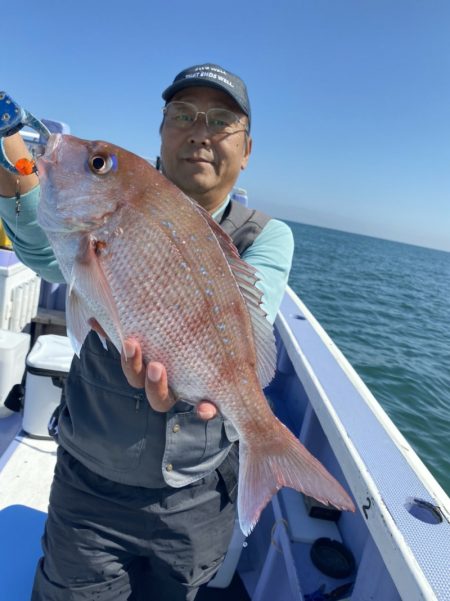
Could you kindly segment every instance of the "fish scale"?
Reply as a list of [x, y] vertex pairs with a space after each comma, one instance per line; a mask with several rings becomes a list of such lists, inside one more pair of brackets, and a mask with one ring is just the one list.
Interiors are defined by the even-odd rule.
[[[257, 279], [253, 268], [241, 260], [231, 240], [202, 208], [192, 201], [145, 161], [121, 148], [105, 142], [89, 142], [69, 136], [51, 136], [45, 153], [37, 162], [42, 184], [38, 220], [46, 232], [68, 283], [67, 316], [69, 334], [78, 353], [89, 330], [89, 319], [95, 318], [120, 352], [125, 338], [132, 337], [140, 341], [145, 362], [160, 361], [166, 367], [169, 385], [177, 397], [195, 404], [204, 399], [214, 402], [222, 414], [230, 419], [240, 436], [240, 463], [238, 493], [238, 511], [241, 528], [246, 535], [253, 529], [263, 508], [280, 487], [288, 486], [340, 508], [355, 510], [352, 501], [344, 489], [272, 413], [262, 390], [274, 374], [276, 352], [272, 328], [260, 306], [262, 293], [255, 286]], [[98, 164], [104, 171], [96, 172], [93, 164]]]

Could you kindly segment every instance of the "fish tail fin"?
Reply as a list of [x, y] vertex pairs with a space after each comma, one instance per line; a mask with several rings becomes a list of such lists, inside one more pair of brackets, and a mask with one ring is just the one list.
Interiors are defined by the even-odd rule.
[[340, 509], [355, 511], [354, 503], [340, 484], [282, 423], [276, 420], [269, 439], [258, 441], [240, 441], [240, 463], [238, 497], [238, 511], [241, 530], [246, 536], [250, 533], [258, 521], [261, 512], [274, 494], [282, 487], [289, 487], [312, 497], [325, 504], [332, 505]]

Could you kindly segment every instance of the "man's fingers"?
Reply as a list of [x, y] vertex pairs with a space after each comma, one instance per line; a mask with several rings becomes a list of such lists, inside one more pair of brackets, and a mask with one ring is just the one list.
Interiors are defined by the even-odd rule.
[[[122, 368], [130, 385], [137, 388], [145, 388], [146, 396], [153, 410], [160, 412], [167, 412], [172, 408], [176, 400], [169, 388], [166, 369], [160, 362], [151, 362], [145, 367], [142, 356], [142, 352], [140, 344], [134, 340], [126, 340], [124, 344], [124, 349], [121, 355]], [[206, 420], [213, 419], [218, 413], [217, 407], [212, 403], [208, 401], [201, 401], [197, 407], [197, 413], [200, 418]]]
[[176, 401], [169, 389], [167, 379], [167, 373], [165, 368], [161, 363], [155, 362], [150, 362], [147, 367], [146, 373], [145, 388], [147, 397], [151, 406], [155, 411], [162, 412], [166, 412], [171, 409]]
[[126, 340], [124, 343], [124, 348], [121, 357], [122, 368], [129, 384], [134, 387], [139, 388], [143, 388], [145, 384], [145, 368], [143, 364], [141, 347], [137, 341], [131, 340]]
[[216, 417], [218, 413], [218, 409], [214, 404], [209, 401], [201, 401], [197, 406], [197, 412], [200, 418], [204, 420], [208, 420], [212, 419]]

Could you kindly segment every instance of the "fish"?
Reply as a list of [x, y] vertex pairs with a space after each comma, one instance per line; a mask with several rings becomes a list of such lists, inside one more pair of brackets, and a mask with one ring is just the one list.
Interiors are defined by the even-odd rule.
[[276, 347], [273, 328], [261, 307], [262, 292], [256, 286], [258, 279], [255, 269], [241, 259], [231, 239], [203, 208], [187, 196], [146, 160], [109, 142], [83, 140], [69, 135], [51, 134], [45, 152], [37, 161], [41, 192], [37, 222], [46, 233], [67, 284], [66, 316], [68, 333], [77, 354], [90, 330], [90, 320], [94, 318], [120, 353], [127, 338], [133, 338], [141, 344], [144, 362], [159, 361], [166, 367], [169, 385], [175, 396], [195, 405], [206, 398], [214, 403], [222, 415], [231, 421], [239, 435], [239, 475], [237, 508], [241, 530], [246, 536], [253, 530], [263, 509], [280, 488], [289, 487], [342, 510], [355, 510], [352, 500], [343, 487], [273, 413], [263, 391], [273, 378], [276, 365]]

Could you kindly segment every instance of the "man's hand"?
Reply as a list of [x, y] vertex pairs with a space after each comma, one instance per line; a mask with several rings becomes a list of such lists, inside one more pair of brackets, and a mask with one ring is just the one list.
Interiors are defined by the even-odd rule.
[[[17, 180], [19, 180], [19, 190], [20, 194], [24, 194], [39, 184], [39, 180], [36, 174], [22, 176], [18, 176], [0, 167], [0, 195], [7, 197], [14, 197], [17, 189]], [[4, 139], [4, 150], [6, 155], [11, 163], [15, 164], [18, 159], [25, 158], [32, 159], [31, 154], [22, 138], [20, 134], [17, 133]]]
[[[162, 412], [168, 412], [177, 401], [168, 386], [166, 369], [160, 362], [151, 362], [145, 367], [142, 356], [141, 345], [135, 340], [129, 339], [124, 342], [125, 348], [121, 355], [121, 360], [122, 368], [129, 384], [134, 387], [139, 388], [145, 388], [147, 398], [151, 406], [155, 411]], [[215, 405], [208, 401], [202, 401], [197, 406], [197, 413], [201, 419], [208, 420], [216, 417], [218, 411]], [[103, 337], [106, 338], [106, 334], [96, 320], [92, 319], [89, 322], [92, 328]]]

